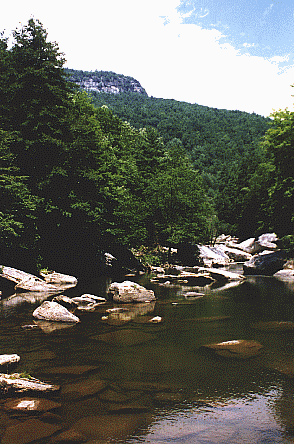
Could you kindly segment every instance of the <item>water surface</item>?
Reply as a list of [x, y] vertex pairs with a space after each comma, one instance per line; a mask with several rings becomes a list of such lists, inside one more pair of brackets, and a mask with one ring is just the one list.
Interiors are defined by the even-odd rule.
[[[53, 412], [59, 417], [60, 430], [54, 436], [35, 442], [46, 443], [65, 430], [75, 430], [85, 436], [87, 442], [100, 444], [120, 442], [131, 444], [148, 443], [235, 444], [294, 443], [294, 330], [285, 328], [273, 328], [273, 321], [294, 321], [294, 282], [281, 281], [273, 277], [251, 276], [239, 285], [228, 287], [206, 287], [164, 286], [150, 282], [150, 275], [130, 278], [155, 291], [156, 303], [128, 306], [129, 312], [103, 320], [107, 309], [116, 306], [110, 301], [93, 312], [77, 313], [82, 322], [73, 326], [53, 329], [40, 322], [36, 328], [24, 329], [24, 325], [33, 324], [32, 311], [41, 302], [33, 298], [24, 300], [20, 297], [2, 301], [0, 308], [0, 354], [17, 353], [22, 358], [16, 370], [61, 386], [61, 392], [53, 397], [62, 405]], [[239, 339], [256, 340], [264, 346], [260, 354], [249, 359], [225, 358], [206, 351], [201, 345]], [[100, 278], [95, 282], [73, 288], [63, 293], [69, 296], [90, 293], [105, 297], [110, 280]], [[6, 425], [26, 421], [26, 415], [3, 412], [0, 404], [0, 421], [3, 437]], [[204, 297], [192, 298], [184, 295], [187, 291], [202, 292]], [[163, 322], [156, 324], [147, 322], [154, 316], [160, 316]]]

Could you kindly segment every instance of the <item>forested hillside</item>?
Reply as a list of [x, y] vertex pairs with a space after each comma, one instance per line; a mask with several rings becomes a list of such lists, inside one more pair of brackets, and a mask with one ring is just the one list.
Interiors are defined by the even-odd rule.
[[294, 198], [293, 112], [277, 112], [273, 121], [237, 111], [218, 110], [170, 100], [156, 99], [137, 93], [111, 94], [98, 93], [91, 97], [69, 80], [63, 67], [65, 61], [56, 43], [47, 41], [47, 34], [40, 22], [30, 19], [27, 25], [14, 31], [12, 45], [1, 35], [0, 43], [0, 263], [30, 270], [44, 266], [79, 275], [97, 267], [104, 251], [120, 254], [120, 248], [167, 246], [178, 247], [187, 243], [207, 242], [222, 230], [243, 237], [252, 236], [264, 230], [275, 230], [279, 236], [293, 235]]
[[151, 126], [156, 129], [162, 138], [163, 142], [167, 143], [175, 138], [180, 140], [192, 163], [193, 167], [201, 173], [208, 195], [212, 198], [218, 217], [218, 230], [232, 232], [242, 237], [251, 236], [258, 228], [262, 230], [266, 228], [262, 223], [259, 228], [258, 221], [250, 219], [258, 217], [255, 210], [255, 215], [244, 214], [245, 208], [245, 194], [243, 190], [240, 196], [240, 189], [245, 189], [251, 176], [262, 162], [266, 162], [266, 153], [260, 150], [259, 142], [269, 127], [271, 119], [260, 116], [239, 111], [222, 110], [189, 103], [151, 97], [140, 96], [135, 94], [125, 94], [113, 95], [91, 92], [92, 101], [96, 107], [106, 104], [114, 113], [124, 120], [128, 121], [136, 128]]

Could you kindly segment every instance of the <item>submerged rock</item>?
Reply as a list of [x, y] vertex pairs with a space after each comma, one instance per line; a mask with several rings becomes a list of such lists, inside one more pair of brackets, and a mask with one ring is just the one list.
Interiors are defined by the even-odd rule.
[[134, 282], [130, 281], [125, 281], [121, 283], [115, 282], [111, 284], [108, 290], [109, 294], [111, 295], [114, 302], [127, 303], [135, 302], [137, 303], [153, 301], [156, 299], [152, 290], [148, 290], [142, 286]]
[[11, 400], [5, 402], [3, 406], [4, 410], [20, 412], [45, 412], [50, 410], [55, 409], [61, 406], [61, 404], [47, 399], [41, 398], [37, 398], [27, 397], [25, 398], [19, 398]]
[[62, 322], [80, 322], [80, 319], [74, 315], [68, 310], [57, 302], [44, 301], [41, 306], [40, 306], [33, 312], [33, 316], [38, 319], [43, 320], [55, 321]]
[[100, 392], [106, 388], [108, 384], [107, 381], [102, 380], [98, 379], [88, 379], [63, 386], [62, 389], [61, 394], [67, 398], [81, 398], [87, 396], [93, 395]]
[[232, 341], [227, 341], [219, 343], [211, 344], [204, 345], [203, 347], [215, 351], [219, 355], [224, 357], [243, 358], [249, 358], [257, 355], [263, 347], [259, 342], [251, 340], [230, 340]]
[[154, 335], [146, 333], [141, 332], [136, 330], [129, 329], [127, 330], [120, 330], [91, 337], [93, 339], [109, 343], [110, 344], [118, 346], [131, 346], [141, 344], [155, 339]]
[[271, 331], [275, 330], [276, 331], [280, 331], [293, 330], [294, 328], [294, 322], [290, 321], [270, 321], [266, 322], [261, 321], [255, 324], [254, 323], [253, 328], [260, 330]]
[[90, 438], [97, 440], [101, 440], [101, 442], [110, 442], [119, 440], [123, 443], [127, 437], [134, 434], [136, 430], [151, 423], [154, 418], [150, 415], [141, 413], [128, 413], [130, 414], [89, 416], [89, 417], [82, 418], [72, 427], [74, 429]]
[[30, 419], [11, 426], [7, 428], [0, 444], [25, 444], [48, 437], [52, 435], [63, 427], [59, 425], [45, 423], [37, 419]]

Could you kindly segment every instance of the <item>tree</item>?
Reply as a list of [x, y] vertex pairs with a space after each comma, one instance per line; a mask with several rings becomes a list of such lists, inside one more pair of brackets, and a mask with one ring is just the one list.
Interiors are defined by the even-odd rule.
[[63, 144], [71, 141], [71, 135], [68, 123], [66, 118], [71, 102], [70, 94], [74, 89], [72, 84], [66, 80], [62, 67], [65, 60], [56, 43], [47, 42], [47, 33], [40, 22], [30, 19], [27, 25], [20, 29], [13, 32], [14, 41], [11, 48], [7, 49], [7, 41], [2, 38], [1, 45], [1, 64], [5, 69], [4, 73], [5, 81], [1, 87], [2, 93], [5, 97], [5, 105], [8, 112], [2, 115], [0, 125], [5, 130], [17, 131], [19, 135], [18, 142], [14, 144], [13, 149], [16, 156], [16, 160], [22, 174], [30, 176], [29, 183], [36, 190], [40, 181], [44, 179], [54, 166], [59, 164]]
[[287, 109], [272, 113], [273, 120], [271, 128], [266, 132], [263, 144], [269, 156], [274, 167], [274, 182], [269, 188], [269, 209], [271, 213], [273, 227], [279, 236], [294, 234], [294, 112]]
[[180, 140], [174, 139], [167, 144], [165, 156], [162, 162], [161, 169], [154, 178], [147, 191], [150, 202], [153, 209], [153, 220], [158, 232], [158, 237], [161, 243], [171, 246], [175, 246], [182, 242], [198, 242], [208, 240], [209, 234], [209, 220], [213, 213], [212, 207], [206, 195], [200, 174], [193, 169]]
[[37, 243], [39, 237], [36, 225], [36, 211], [40, 203], [40, 199], [36, 196], [33, 196], [26, 185], [26, 177], [20, 176], [18, 170], [14, 165], [13, 156], [10, 150], [10, 146], [13, 142], [14, 138], [13, 134], [0, 130], [0, 200], [1, 204], [0, 215], [0, 264], [16, 266], [24, 261], [19, 257], [25, 258], [27, 267], [34, 267], [39, 254]]

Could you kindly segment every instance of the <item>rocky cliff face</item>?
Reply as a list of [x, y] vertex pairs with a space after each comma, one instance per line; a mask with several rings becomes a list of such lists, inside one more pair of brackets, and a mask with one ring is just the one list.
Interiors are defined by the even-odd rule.
[[138, 81], [131, 77], [126, 76], [107, 71], [97, 71], [93, 72], [76, 70], [70, 69], [65, 69], [66, 74], [69, 76], [69, 80], [75, 83], [85, 90], [109, 93], [116, 94], [128, 92], [134, 92], [143, 95], [147, 96], [147, 92], [145, 90]]

